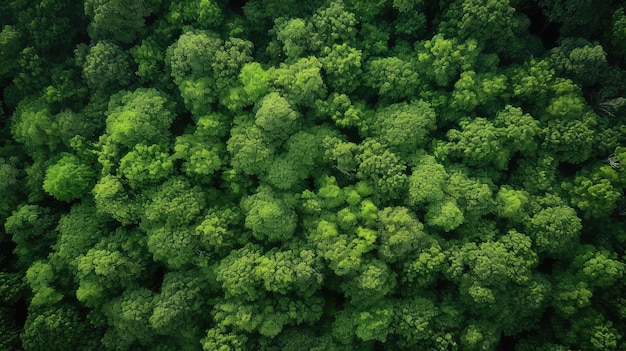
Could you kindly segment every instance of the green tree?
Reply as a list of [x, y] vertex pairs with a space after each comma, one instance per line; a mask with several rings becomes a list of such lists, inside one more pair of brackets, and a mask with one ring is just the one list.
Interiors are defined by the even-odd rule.
[[316, 99], [321, 99], [325, 97], [327, 93], [327, 88], [321, 76], [322, 64], [314, 55], [309, 57], [302, 58], [289, 65], [283, 64], [270, 72], [272, 81], [274, 85], [283, 91], [285, 98], [295, 105], [312, 106]]
[[388, 200], [402, 198], [406, 190], [407, 186], [408, 177], [406, 173], [406, 166], [396, 154], [390, 151], [376, 139], [367, 139], [361, 146], [362, 153], [356, 156], [359, 163], [357, 174], [357, 178], [371, 183], [377, 197], [381, 199]]
[[131, 347], [145, 347], [151, 344], [155, 333], [148, 321], [154, 308], [155, 302], [155, 294], [150, 290], [143, 288], [126, 289], [121, 295], [110, 300], [102, 307], [102, 311], [110, 327], [107, 329], [106, 333], [102, 339], [102, 345], [113, 350], [120, 350]]
[[573, 251], [579, 244], [578, 240], [582, 226], [581, 219], [577, 217], [576, 211], [572, 208], [567, 206], [560, 206], [556, 207], [550, 207], [542, 210], [533, 216], [527, 224], [528, 232], [531, 233], [536, 251], [541, 254], [546, 254], [553, 257], [562, 257], [567, 255]]
[[7, 234], [11, 235], [13, 241], [16, 245], [14, 251], [18, 258], [20, 263], [27, 267], [36, 261], [44, 258], [48, 255], [51, 245], [55, 239], [55, 234], [53, 228], [59, 218], [51, 209], [37, 205], [24, 205], [18, 207], [6, 220], [4, 224], [4, 228]]
[[11, 133], [15, 141], [25, 145], [26, 148], [30, 150], [46, 147], [50, 150], [54, 150], [59, 142], [57, 130], [58, 130], [58, 125], [48, 106], [43, 99], [23, 99], [17, 107], [11, 122]]
[[241, 204], [245, 214], [245, 226], [252, 231], [253, 236], [258, 240], [272, 242], [288, 241], [293, 235], [297, 225], [297, 216], [291, 204], [284, 199], [282, 199], [269, 188], [264, 187], [259, 189], [257, 193], [243, 200]]
[[422, 246], [423, 242], [427, 240], [427, 236], [424, 230], [423, 224], [405, 207], [387, 207], [378, 212], [378, 219], [379, 227], [377, 235], [379, 256], [386, 262], [403, 262], [413, 251]]
[[69, 347], [76, 350], [88, 350], [98, 347], [96, 343], [99, 338], [99, 332], [89, 329], [90, 325], [84, 321], [77, 308], [68, 304], [61, 304], [46, 308], [29, 311], [25, 324], [24, 329], [20, 336], [24, 350], [32, 351], [55, 350], [63, 350]]
[[141, 212], [141, 205], [132, 196], [130, 197], [124, 186], [118, 177], [107, 175], [100, 179], [94, 187], [92, 191], [94, 198], [96, 208], [99, 213], [107, 215], [123, 224], [135, 223], [139, 221], [139, 216]]
[[365, 82], [365, 86], [377, 92], [378, 96], [393, 101], [399, 101], [407, 99], [415, 95], [418, 90], [422, 87], [422, 82], [420, 75], [417, 70], [415, 63], [401, 58], [393, 57], [373, 58], [364, 63]]
[[320, 59], [325, 75], [327, 84], [329, 88], [338, 93], [348, 94], [353, 92], [359, 85], [362, 75], [362, 52], [343, 43], [342, 45], [335, 44], [330, 47], [325, 47], [321, 52], [325, 55]]
[[54, 165], [48, 168], [43, 185], [43, 189], [49, 194], [58, 200], [70, 202], [81, 197], [92, 188], [94, 181], [95, 175], [91, 167], [83, 162], [73, 154], [64, 154]]
[[88, 85], [92, 89], [102, 91], [114, 91], [129, 84], [131, 79], [132, 72], [130, 66], [130, 62], [128, 54], [120, 47], [113, 43], [102, 41], [98, 41], [95, 45], [90, 47], [88, 53], [84, 59], [83, 68], [83, 73]]
[[78, 288], [76, 292], [76, 298], [87, 306], [92, 307], [101, 306], [126, 288], [135, 285], [144, 272], [148, 256], [145, 247], [145, 238], [138, 234], [120, 228], [113, 234], [103, 238], [84, 254], [76, 258], [77, 270], [76, 278], [78, 282]]
[[118, 0], [87, 0], [84, 5], [84, 12], [91, 21], [88, 28], [90, 37], [95, 40], [102, 39], [109, 39], [124, 44], [129, 44], [135, 41], [138, 36], [142, 35], [145, 30], [145, 18], [157, 10], [161, 2], [154, 0], [138, 1], [129, 5], [122, 1]]
[[146, 203], [143, 205], [144, 215], [142, 219], [142, 224], [148, 227], [154, 224], [165, 224], [173, 226], [177, 226], [191, 223], [199, 217], [206, 206], [207, 196], [205, 192], [198, 186], [192, 187], [184, 177], [172, 177], [159, 187], [152, 188]]
[[374, 120], [370, 129], [373, 135], [384, 144], [390, 146], [392, 150], [405, 157], [412, 154], [420, 148], [425, 146], [429, 141], [428, 134], [436, 129], [436, 116], [435, 112], [428, 103], [422, 100], [420, 100], [407, 104], [406, 102], [391, 105], [377, 111], [374, 116]]
[[137, 144], [143, 143], [148, 145], [156, 144], [169, 139], [168, 129], [174, 119], [172, 104], [165, 94], [153, 88], [139, 88], [134, 91], [122, 91], [112, 97], [110, 102], [106, 120], [106, 131], [108, 135], [107, 141], [125, 146], [130, 149]]
[[153, 145], [149, 146], [142, 144], [137, 144], [131, 151], [121, 158], [118, 171], [124, 178], [128, 183], [131, 188], [139, 188], [146, 185], [157, 182], [166, 178], [173, 172], [173, 163], [168, 153], [163, 152], [160, 145]]

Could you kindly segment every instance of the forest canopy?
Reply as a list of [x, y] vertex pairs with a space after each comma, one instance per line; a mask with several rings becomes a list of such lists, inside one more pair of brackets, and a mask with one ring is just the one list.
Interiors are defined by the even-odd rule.
[[93, 0], [24, 1], [0, 1], [0, 335], [0, 350], [104, 350], [267, 351], [290, 350], [589, 351], [626, 350], [626, 27], [626, 9], [621, 1], [561, 0]]

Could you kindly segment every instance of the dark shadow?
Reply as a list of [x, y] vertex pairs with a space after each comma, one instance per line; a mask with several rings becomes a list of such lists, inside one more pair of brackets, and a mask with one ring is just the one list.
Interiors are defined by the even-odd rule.
[[535, 3], [527, 4], [523, 9], [518, 10], [523, 13], [530, 19], [531, 23], [529, 30], [531, 34], [540, 38], [545, 49], [548, 50], [557, 46], [557, 40], [559, 40], [561, 24], [552, 22], [544, 15], [542, 11]]

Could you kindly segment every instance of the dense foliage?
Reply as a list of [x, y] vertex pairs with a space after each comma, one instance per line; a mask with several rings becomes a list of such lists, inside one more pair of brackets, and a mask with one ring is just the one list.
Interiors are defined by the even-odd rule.
[[446, 350], [587, 351], [626, 350], [626, 107], [626, 9], [622, 1], [560, 0], [138, 0], [0, 1], [0, 195], [0, 350], [202, 350], [206, 351], [283, 350]]

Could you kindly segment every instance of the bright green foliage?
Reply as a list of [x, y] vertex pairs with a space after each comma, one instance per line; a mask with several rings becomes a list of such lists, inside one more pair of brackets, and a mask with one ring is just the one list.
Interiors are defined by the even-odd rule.
[[156, 144], [163, 140], [167, 140], [167, 132], [174, 118], [171, 109], [171, 104], [166, 96], [157, 90], [152, 88], [139, 88], [132, 92], [123, 91], [111, 99], [107, 115], [106, 124], [106, 131], [109, 137], [107, 141], [127, 146], [125, 147], [131, 148], [138, 144], [143, 143], [147, 145]]
[[533, 239], [534, 244], [538, 253], [546, 253], [547, 255], [556, 257], [568, 254], [578, 245], [578, 240], [582, 226], [581, 221], [577, 216], [576, 212], [571, 207], [565, 206], [551, 207], [544, 209], [532, 217], [528, 226], [528, 231]]
[[379, 242], [378, 252], [380, 256], [384, 261], [389, 262], [404, 261], [409, 254], [419, 247], [423, 245], [423, 241], [426, 239], [426, 235], [423, 231], [424, 227], [406, 207], [387, 207], [380, 211], [378, 215], [379, 228], [377, 235]]
[[[473, 39], [484, 44], [487, 50], [493, 51], [507, 55], [514, 56], [522, 49], [511, 47], [514, 43], [522, 42], [516, 40], [516, 37], [525, 30], [529, 23], [518, 16], [515, 16], [515, 9], [511, 7], [508, 0], [465, 0], [455, 2], [446, 13], [445, 16], [449, 18], [449, 22], [443, 25], [443, 31], [448, 35], [454, 34], [461, 39]], [[447, 30], [447, 26], [453, 27]], [[447, 33], [449, 31], [455, 31], [452, 33]]]
[[473, 71], [465, 71], [460, 74], [460, 79], [454, 84], [454, 88], [452, 105], [460, 110], [470, 112], [479, 106], [491, 107], [497, 99], [506, 99], [508, 86], [506, 76], [493, 74], [494, 73], [477, 74]]
[[417, 57], [419, 62], [420, 72], [438, 85], [443, 87], [448, 86], [459, 76], [460, 72], [472, 69], [478, 57], [478, 45], [476, 41], [472, 39], [465, 41], [461, 45], [457, 39], [445, 39], [443, 35], [439, 34], [431, 39], [420, 43], [416, 48], [418, 55]]
[[256, 274], [255, 264], [262, 256], [261, 248], [257, 245], [250, 243], [240, 249], [231, 251], [229, 255], [219, 262], [216, 279], [224, 291], [225, 296], [228, 298], [242, 299], [248, 301], [252, 301], [260, 298], [263, 294], [259, 289], [261, 285], [261, 277]]
[[463, 212], [459, 208], [457, 202], [451, 199], [445, 200], [446, 201], [431, 203], [427, 209], [427, 213], [425, 217], [426, 223], [432, 226], [440, 228], [444, 231], [448, 232], [456, 228], [464, 222], [465, 220]]
[[[223, 41], [212, 32], [195, 30], [183, 33], [174, 44], [167, 48], [166, 59], [166, 64], [170, 67], [172, 77], [179, 88], [188, 108], [194, 106], [193, 103], [197, 100], [208, 100], [201, 105], [215, 101], [213, 86], [215, 83], [212, 66], [215, 61], [216, 54], [223, 44]], [[195, 113], [203, 113], [207, 112], [205, 107], [204, 109], [191, 109]], [[200, 90], [207, 90], [203, 92]]]
[[419, 148], [425, 146], [429, 140], [427, 135], [434, 130], [436, 126], [436, 116], [435, 112], [428, 103], [422, 100], [418, 100], [409, 104], [405, 103], [393, 104], [383, 109], [378, 111], [374, 117], [374, 122], [371, 128], [372, 134], [376, 137], [383, 143], [389, 146], [395, 151], [402, 155], [409, 155], [415, 152]]
[[308, 28], [307, 24], [302, 18], [297, 18], [282, 22], [277, 21], [275, 28], [277, 40], [282, 43], [282, 50], [289, 60], [295, 60], [303, 56], [303, 54], [309, 50], [310, 44], [310, 28]]
[[[447, 257], [440, 246], [439, 243], [423, 235], [423, 242], [419, 243], [422, 248], [414, 259], [407, 261], [403, 269], [402, 282], [411, 286], [424, 287], [428, 287], [437, 281], [447, 269]], [[406, 295], [414, 295], [412, 292]], [[429, 243], [431, 247], [427, 247]]]
[[186, 179], [182, 178], [171, 178], [157, 188], [153, 188], [154, 192], [150, 194], [149, 199], [144, 207], [144, 220], [149, 224], [156, 223], [164, 223], [174, 226], [193, 222], [202, 212], [206, 205], [206, 194], [198, 187], [192, 187]]
[[85, 58], [85, 62], [83, 66], [83, 75], [91, 89], [104, 91], [117, 90], [121, 87], [127, 86], [130, 82], [131, 74], [128, 54], [121, 48], [115, 44], [104, 41], [100, 41], [95, 45], [89, 48], [89, 52]]
[[513, 98], [514, 97], [524, 102], [528, 102], [537, 108], [544, 107], [547, 103], [550, 96], [549, 91], [552, 82], [556, 73], [547, 60], [540, 60], [532, 58], [519, 67], [508, 70], [511, 77]]
[[195, 262], [198, 256], [202, 256], [202, 252], [198, 247], [198, 241], [192, 229], [183, 227], [179, 228], [173, 227], [162, 227], [153, 229], [148, 232], [148, 239], [147, 243], [148, 249], [153, 255], [154, 261], [163, 262], [171, 269], [179, 269]]
[[213, 327], [215, 328], [208, 329], [206, 337], [201, 340], [204, 351], [214, 351], [212, 350], [224, 351], [228, 350], [233, 351], [242, 351], [246, 349], [245, 346], [248, 339], [244, 334], [237, 334], [227, 331], [225, 327]]
[[253, 61], [252, 55], [253, 49], [253, 43], [249, 41], [238, 38], [228, 38], [216, 53], [211, 67], [214, 73], [215, 80], [215, 87], [220, 96], [231, 88], [238, 83], [238, 78], [243, 66]]
[[466, 173], [458, 171], [451, 173], [446, 189], [447, 193], [456, 199], [460, 208], [466, 217], [479, 217], [492, 212], [494, 207], [493, 195], [489, 183], [476, 178], [469, 177]]
[[88, 250], [100, 240], [107, 232], [107, 218], [96, 211], [94, 204], [89, 202], [84, 202], [80, 204], [73, 206], [70, 212], [61, 216], [57, 224], [56, 230], [59, 234], [55, 246], [54, 258], [75, 267], [77, 262], [75, 260], [78, 256], [86, 254]]
[[103, 312], [112, 328], [107, 331], [103, 339], [103, 344], [111, 349], [118, 350], [125, 348], [141, 346], [145, 346], [149, 344], [154, 332], [149, 325], [148, 321], [154, 308], [154, 293], [147, 289], [143, 288], [126, 290], [122, 295], [113, 299], [103, 307]]
[[219, 253], [229, 252], [229, 249], [238, 244], [243, 245], [249, 239], [249, 235], [245, 235], [234, 227], [241, 221], [242, 215], [239, 208], [232, 207], [226, 208], [212, 207], [208, 212], [200, 224], [195, 229], [195, 233], [198, 237], [198, 239], [206, 248]]
[[261, 188], [257, 193], [243, 200], [242, 207], [246, 214], [245, 221], [245, 226], [252, 231], [253, 236], [260, 241], [267, 241], [271, 242], [286, 241], [293, 235], [297, 224], [297, 218], [293, 208], [288, 202], [278, 197], [269, 188]]
[[[492, 326], [501, 329], [506, 333], [517, 332], [535, 327], [536, 312], [544, 309], [549, 290], [548, 283], [531, 275], [537, 263], [537, 256], [531, 249], [531, 238], [515, 231], [511, 231], [496, 241], [488, 241], [477, 246], [473, 243], [466, 244], [457, 252], [452, 253], [452, 259], [449, 271], [453, 279], [460, 279], [461, 298], [465, 303], [476, 306], [480, 311], [483, 318], [487, 317]], [[469, 270], [462, 268], [466, 264]]]
[[461, 336], [460, 344], [464, 349], [471, 350], [480, 350], [493, 349], [497, 344], [499, 340], [499, 336], [488, 323], [479, 323], [471, 323], [467, 328], [465, 328]]
[[325, 156], [333, 163], [335, 163], [334, 167], [346, 176], [353, 177], [358, 165], [357, 163], [356, 156], [359, 152], [359, 146], [353, 143], [343, 141], [338, 138], [329, 137], [329, 138], [324, 139]]
[[324, 57], [320, 60], [328, 81], [329, 88], [338, 93], [348, 94], [354, 91], [359, 85], [362, 73], [362, 52], [344, 43], [340, 45], [335, 44], [331, 47], [325, 47], [323, 50]]
[[584, 212], [584, 218], [599, 218], [607, 215], [613, 212], [616, 207], [616, 202], [622, 195], [622, 191], [613, 186], [610, 180], [599, 174], [593, 174], [589, 175], [579, 174], [572, 183], [564, 184], [565, 188], [570, 192], [571, 200], [572, 204]]
[[164, 51], [161, 43], [154, 37], [147, 37], [135, 46], [130, 49], [130, 53], [137, 67], [136, 76], [146, 80], [156, 80], [163, 79], [159, 75], [164, 66], [165, 56], [165, 51]]
[[565, 162], [578, 163], [589, 158], [593, 150], [593, 146], [596, 141], [594, 137], [594, 131], [596, 124], [596, 120], [591, 113], [587, 113], [579, 120], [575, 120], [565, 121], [561, 120], [549, 121], [545, 133], [545, 139], [542, 145], [546, 149], [560, 160]]
[[268, 180], [270, 184], [279, 189], [291, 189], [298, 185], [302, 186], [302, 182], [308, 177], [317, 173], [315, 166], [321, 164], [324, 157], [323, 141], [335, 135], [328, 129], [321, 127], [315, 127], [307, 131], [300, 131], [290, 137], [285, 144], [286, 152], [281, 157], [274, 160], [269, 170], [268, 176]]
[[554, 288], [552, 305], [556, 310], [560, 314], [570, 319], [578, 310], [590, 305], [593, 293], [587, 282], [576, 279], [574, 275], [568, 274], [564, 274], [559, 277], [559, 282]]
[[297, 130], [301, 122], [299, 113], [293, 109], [289, 101], [278, 93], [274, 92], [267, 95], [260, 101], [260, 107], [256, 113], [255, 118], [255, 124], [270, 140], [283, 141], [287, 139], [292, 134]]
[[313, 250], [305, 249], [299, 252], [293, 250], [279, 251], [274, 249], [267, 252], [256, 261], [255, 274], [261, 278], [262, 284], [266, 291], [282, 294], [294, 293], [303, 297], [311, 296], [319, 287], [323, 279], [321, 272], [321, 260], [316, 255]]
[[221, 168], [226, 150], [219, 140], [226, 132], [224, 117], [217, 114], [211, 114], [200, 117], [196, 123], [196, 127], [193, 134], [184, 134], [176, 139], [175, 151], [174, 158], [184, 160], [182, 167], [187, 175], [202, 182], [207, 182], [212, 178], [208, 177], [213, 174]]
[[26, 273], [26, 279], [34, 295], [30, 303], [31, 306], [48, 305], [52, 305], [60, 301], [64, 296], [61, 294], [52, 287], [50, 285], [54, 278], [55, 273], [52, 267], [48, 264], [41, 261], [38, 261], [29, 267]]
[[374, 89], [380, 97], [393, 101], [399, 101], [414, 95], [421, 87], [422, 83], [414, 63], [398, 57], [386, 57], [384, 58], [378, 58], [367, 61], [364, 65], [364, 83], [369, 89]]
[[362, 263], [363, 255], [372, 250], [376, 239], [376, 231], [358, 227], [355, 233], [341, 233], [335, 223], [322, 220], [319, 223], [316, 230], [309, 235], [309, 241], [313, 243], [317, 246], [318, 253], [327, 260], [329, 267], [339, 276], [355, 273], [358, 268]]
[[619, 350], [620, 341], [622, 337], [611, 321], [607, 319], [597, 312], [587, 310], [571, 322], [571, 326], [566, 327], [570, 331], [559, 331], [561, 338], [566, 344], [573, 345], [582, 349], [595, 351], [596, 350]]
[[158, 181], [167, 177], [172, 172], [173, 164], [168, 154], [161, 151], [161, 147], [158, 145], [147, 146], [142, 144], [136, 144], [134, 149], [124, 156], [120, 161], [119, 171], [128, 182], [131, 188], [136, 188]]
[[336, 44], [346, 44], [350, 45], [354, 43], [357, 31], [355, 27], [357, 23], [356, 15], [348, 11], [341, 0], [331, 1], [328, 7], [320, 7], [316, 13], [312, 15], [310, 23], [312, 35], [311, 39], [311, 46], [318, 50], [325, 47], [330, 47]]
[[341, 283], [342, 290], [353, 306], [362, 307], [375, 305], [379, 301], [383, 300], [385, 296], [391, 293], [396, 288], [396, 275], [392, 272], [387, 264], [381, 260], [371, 259], [367, 259], [361, 266], [359, 270]]
[[128, 232], [119, 228], [113, 235], [102, 239], [88, 251], [76, 258], [77, 270], [76, 277], [79, 283], [75, 298], [89, 306], [103, 305], [109, 297], [136, 283], [141, 276], [145, 268], [146, 254], [144, 239], [132, 236], [133, 232]]
[[618, 256], [614, 253], [604, 250], [597, 250], [587, 247], [585, 251], [578, 255], [573, 261], [572, 268], [576, 270], [582, 281], [587, 282], [590, 287], [603, 289], [611, 287], [617, 282], [621, 280], [626, 271], [626, 264], [618, 260]]
[[[268, 170], [275, 155], [276, 151], [272, 144], [272, 139], [258, 127], [250, 125], [242, 125], [232, 129], [231, 136], [227, 143], [227, 148], [231, 155], [231, 163], [234, 170], [248, 175], [264, 173]], [[288, 115], [281, 115], [289, 120], [290, 113], [296, 120], [295, 112], [284, 105], [279, 104], [279, 111]], [[273, 116], [267, 111], [269, 120], [262, 119], [263, 123], [269, 123], [277, 116]], [[275, 132], [286, 137], [280, 129], [273, 132]], [[292, 130], [289, 132], [294, 132], [296, 124], [291, 124]], [[270, 100], [270, 102], [283, 101], [279, 99], [275, 100]]]
[[626, 116], [626, 18], [622, 2], [582, 0], [324, 0], [88, 0], [0, 1], [0, 195], [0, 346], [0, 350], [302, 351], [403, 350], [623, 351], [626, 334], [625, 262]]
[[45, 146], [53, 150], [59, 141], [56, 136], [57, 132], [57, 124], [48, 107], [41, 98], [32, 100], [23, 100], [19, 104], [12, 120], [11, 133], [13, 137], [16, 141], [25, 145], [29, 148], [37, 148]]
[[419, 296], [409, 299], [395, 300], [394, 312], [395, 314], [392, 326], [400, 338], [398, 345], [405, 349], [413, 347], [428, 345], [434, 350], [440, 350], [436, 347], [445, 347], [444, 340], [436, 340], [442, 337], [435, 334], [438, 327], [438, 321], [443, 320], [442, 312], [434, 300], [428, 297]]
[[138, 35], [145, 30], [145, 22], [144, 18], [148, 16], [158, 8], [160, 2], [156, 0], [143, 0], [134, 2], [129, 4], [121, 0], [86, 0], [84, 6], [85, 13], [91, 21], [89, 28], [89, 34], [92, 39], [109, 39], [126, 44], [133, 42]]
[[512, 153], [519, 152], [527, 156], [532, 154], [537, 149], [537, 143], [536, 139], [541, 133], [540, 123], [529, 114], [524, 114], [521, 108], [508, 105], [503, 110], [497, 113], [495, 120], [495, 125], [500, 129], [499, 132], [505, 140], [507, 147]]
[[524, 221], [528, 220], [528, 215], [527, 213], [529, 201], [529, 194], [525, 191], [512, 189], [508, 187], [501, 187], [498, 192], [495, 199], [497, 207], [497, 212], [498, 216], [514, 221]]
[[327, 92], [327, 88], [322, 79], [321, 72], [322, 64], [316, 57], [312, 56], [306, 58], [302, 58], [290, 65], [282, 64], [276, 69], [271, 72], [271, 77], [273, 84], [284, 92], [284, 96], [291, 102], [297, 105], [311, 106], [319, 98], [324, 98]]
[[91, 189], [95, 175], [92, 169], [73, 154], [64, 154], [61, 159], [46, 171], [46, 177], [43, 184], [43, 189], [49, 194], [58, 200], [64, 201], [68, 202], [82, 197], [87, 191]]
[[437, 202], [445, 197], [444, 187], [449, 178], [449, 176], [443, 165], [439, 164], [432, 156], [424, 156], [419, 159], [419, 163], [412, 170], [409, 180], [409, 203], [413, 205], [418, 205], [433, 202]]
[[216, 1], [210, 0], [196, 0], [192, 1], [172, 1], [169, 8], [169, 12], [167, 16], [168, 21], [179, 26], [184, 25], [193, 25], [200, 28], [210, 28], [218, 24], [222, 19], [222, 12]]
[[333, 333], [335, 337], [345, 344], [352, 344], [355, 337], [363, 341], [371, 341], [376, 340], [380, 342], [385, 342], [390, 331], [389, 327], [392, 321], [393, 315], [393, 308], [390, 303], [380, 301], [377, 305], [369, 307], [365, 309], [353, 308], [347, 309], [338, 314], [333, 326]]
[[286, 326], [291, 325], [291, 326], [304, 323], [311, 324], [318, 322], [322, 312], [322, 301], [316, 298], [312, 298], [304, 300], [293, 300], [287, 297], [277, 296], [276, 297], [263, 299], [258, 301], [254, 304], [244, 304], [240, 301], [232, 302], [228, 301], [223, 303], [216, 304], [214, 312], [214, 319], [220, 324], [226, 326], [231, 326], [235, 329], [244, 331], [248, 333], [257, 331], [261, 335], [271, 339], [278, 335]]
[[107, 175], [101, 178], [92, 191], [98, 212], [107, 215], [123, 224], [129, 224], [137, 221], [140, 209], [129, 197], [120, 179], [114, 176]]
[[360, 131], [365, 132], [369, 129], [369, 126], [364, 122], [363, 103], [360, 102], [352, 103], [348, 95], [342, 94], [332, 93], [326, 101], [320, 100], [316, 101], [315, 109], [316, 115], [319, 115], [321, 119], [328, 119], [329, 116], [338, 128], [343, 128], [358, 127]]
[[371, 182], [376, 195], [383, 199], [392, 199], [401, 197], [406, 190], [408, 178], [405, 172], [407, 167], [401, 161], [399, 157], [387, 149], [379, 142], [375, 139], [367, 139], [362, 146], [362, 153], [356, 157], [360, 163], [357, 173], [357, 178]]
[[268, 93], [269, 87], [270, 75], [268, 71], [264, 70], [260, 63], [256, 62], [251, 62], [242, 66], [239, 76], [239, 80], [243, 85], [244, 90], [246, 94], [251, 101], [257, 101]]
[[500, 136], [500, 132], [492, 122], [485, 118], [479, 117], [472, 120], [465, 119], [460, 122], [461, 130], [451, 129], [447, 134], [448, 138], [451, 142], [441, 145], [442, 153], [455, 157], [461, 158], [467, 165], [478, 167], [483, 167], [491, 165], [498, 169], [505, 169], [511, 155], [510, 151], [505, 147], [504, 141]]

